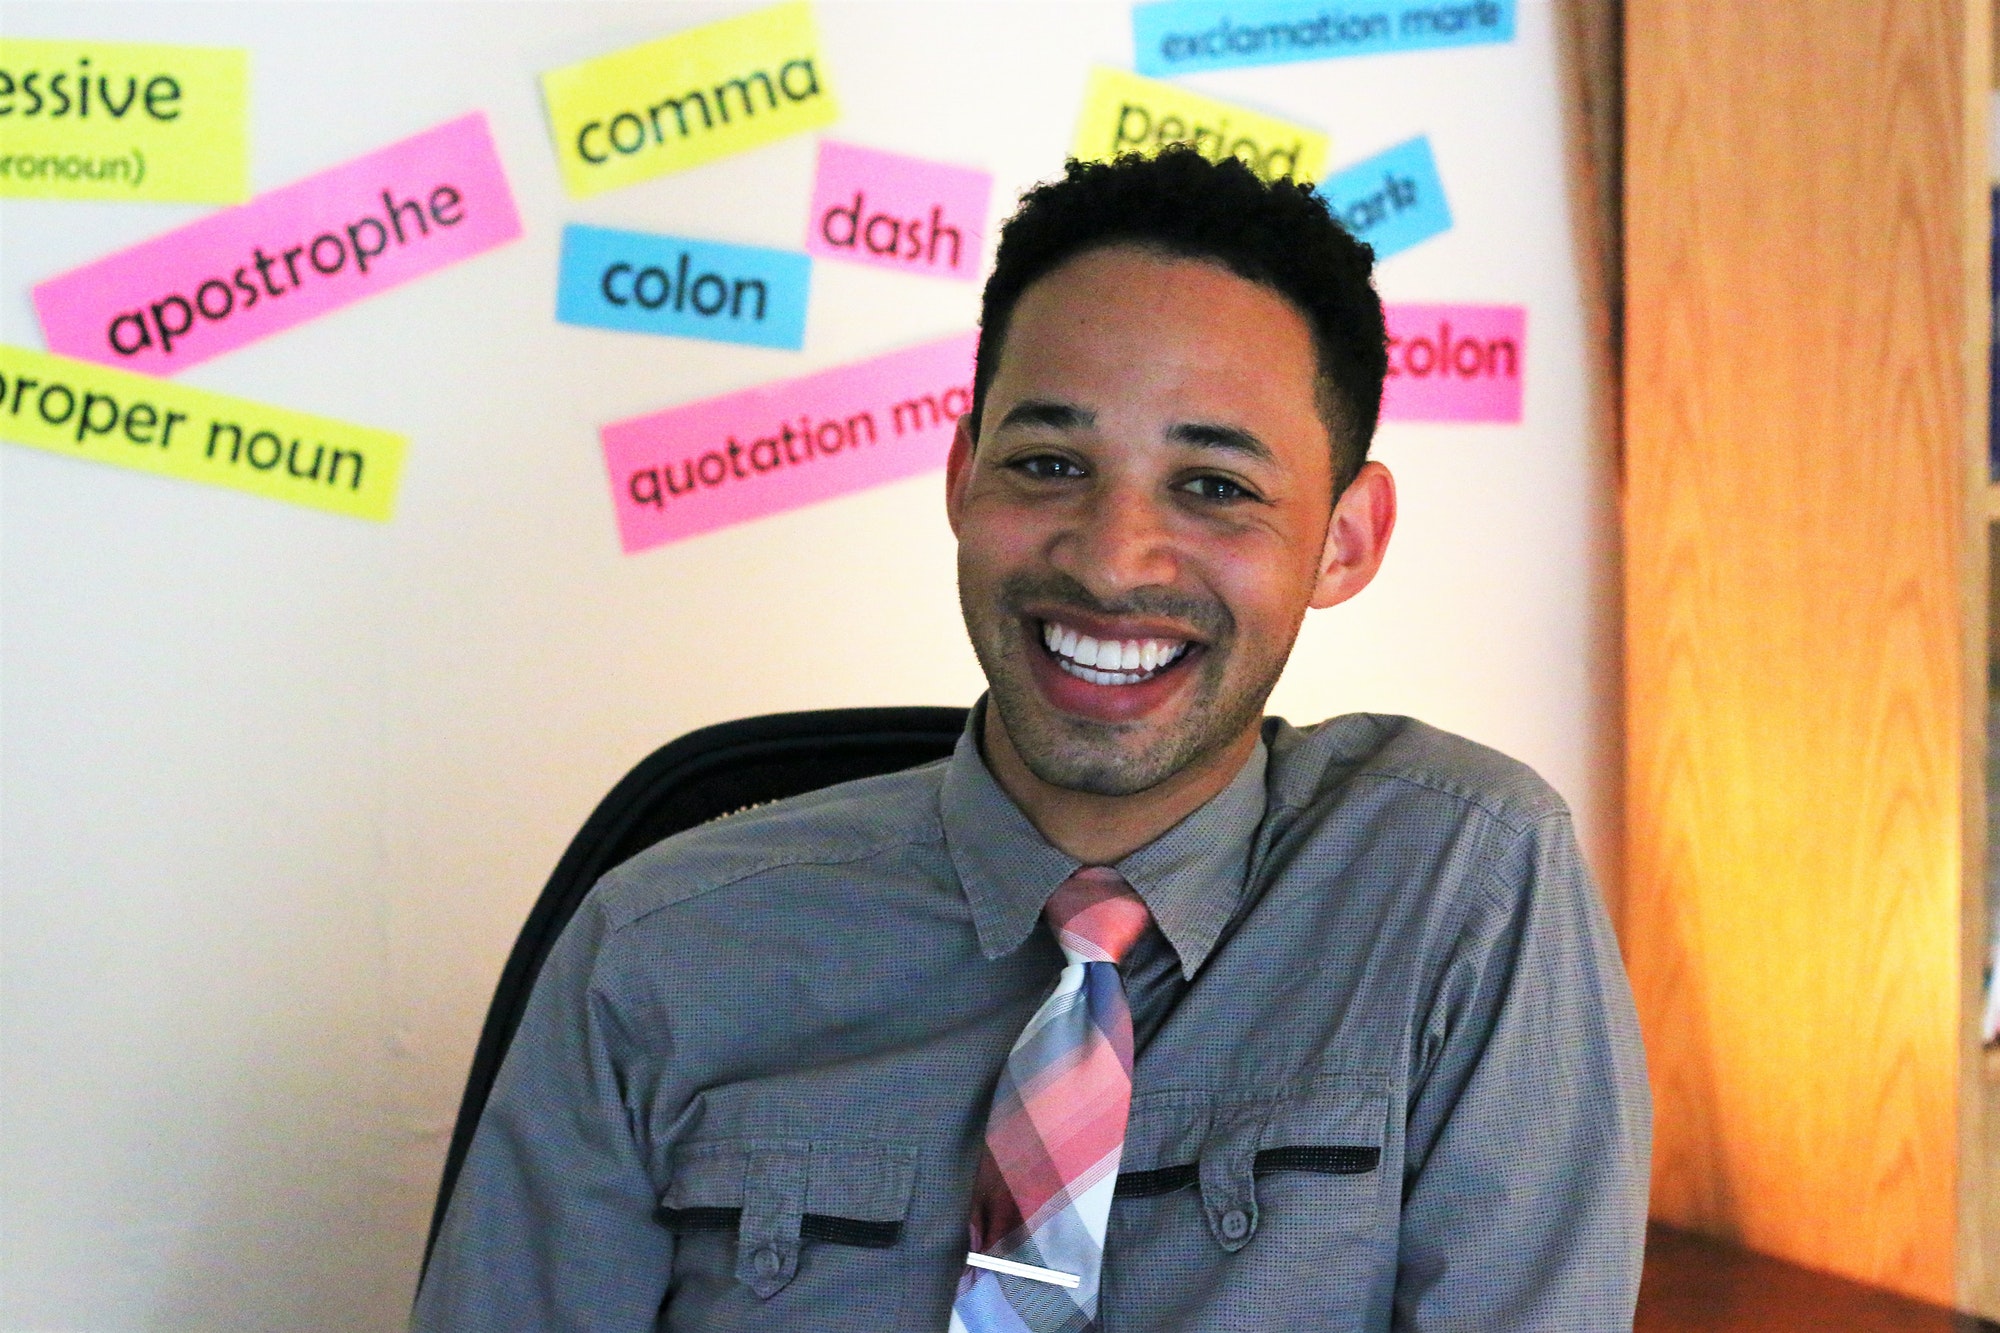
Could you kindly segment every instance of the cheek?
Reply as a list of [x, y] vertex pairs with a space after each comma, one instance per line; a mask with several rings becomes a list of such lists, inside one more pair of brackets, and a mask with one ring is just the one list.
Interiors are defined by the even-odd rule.
[[1235, 621], [1239, 645], [1259, 652], [1282, 651], [1294, 635], [1307, 607], [1317, 569], [1317, 546], [1306, 556], [1302, 543], [1262, 530], [1252, 536], [1205, 544], [1198, 566], [1201, 581], [1227, 607]]
[[1269, 645], [1289, 642], [1300, 619], [1304, 602], [1302, 597], [1285, 595], [1289, 590], [1266, 584], [1244, 584], [1224, 590], [1223, 594], [1235, 619], [1239, 645], [1252, 650], [1262, 657], [1272, 650]]
[[962, 512], [958, 538], [959, 564], [962, 576], [1001, 576], [1036, 559], [1047, 543], [1044, 525], [1035, 509], [986, 500], [972, 502]]

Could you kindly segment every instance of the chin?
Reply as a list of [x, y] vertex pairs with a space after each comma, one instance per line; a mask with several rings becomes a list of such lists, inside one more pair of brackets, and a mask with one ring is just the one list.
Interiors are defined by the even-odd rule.
[[1033, 683], [1002, 673], [989, 672], [990, 700], [1016, 754], [1037, 779], [1053, 787], [1098, 796], [1125, 797], [1151, 790], [1225, 747], [1261, 715], [1261, 698], [1244, 701], [1244, 706], [1228, 710], [1198, 704], [1176, 719], [1148, 719], [1142, 722], [1104, 722], [1068, 715], [1052, 707]]
[[1093, 747], [1058, 744], [1051, 746], [1025, 744], [1003, 708], [1002, 721], [1029, 771], [1039, 780], [1051, 786], [1092, 795], [1112, 797], [1130, 796], [1151, 789], [1186, 765], [1176, 755], [1163, 759], [1149, 753], [1129, 754], [1107, 747]]

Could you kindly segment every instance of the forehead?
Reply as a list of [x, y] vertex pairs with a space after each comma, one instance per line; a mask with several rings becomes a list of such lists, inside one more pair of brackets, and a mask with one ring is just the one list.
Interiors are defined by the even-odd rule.
[[1047, 398], [1104, 413], [1220, 422], [1266, 433], [1303, 433], [1319, 450], [1327, 447], [1317, 408], [1318, 363], [1309, 323], [1287, 298], [1216, 263], [1128, 247], [1091, 250], [1051, 271], [1025, 290], [1011, 315], [987, 406], [987, 421], [996, 423], [1014, 401]]

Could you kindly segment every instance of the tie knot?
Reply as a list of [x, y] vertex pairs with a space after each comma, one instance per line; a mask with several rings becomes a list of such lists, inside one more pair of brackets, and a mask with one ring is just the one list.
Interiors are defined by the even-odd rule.
[[1150, 922], [1150, 913], [1140, 897], [1115, 869], [1108, 867], [1082, 867], [1061, 884], [1049, 900], [1045, 912], [1065, 954], [1077, 960], [1119, 963]]

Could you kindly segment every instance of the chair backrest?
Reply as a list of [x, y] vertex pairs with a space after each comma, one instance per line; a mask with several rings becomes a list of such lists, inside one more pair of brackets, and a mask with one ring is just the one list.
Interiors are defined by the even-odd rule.
[[474, 1132], [545, 957], [592, 886], [609, 870], [668, 836], [745, 808], [859, 778], [897, 771], [947, 756], [965, 726], [965, 708], [904, 707], [814, 711], [760, 716], [703, 728], [665, 745], [640, 763], [602, 800], [569, 845], [529, 915], [504, 968], [478, 1042], [448, 1152], [425, 1252], [426, 1266]]

